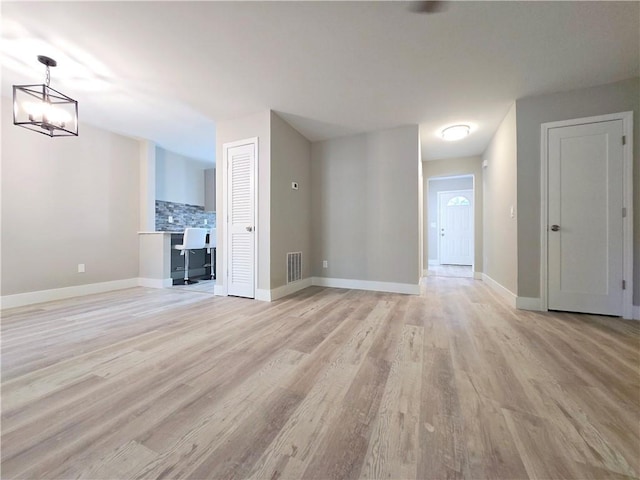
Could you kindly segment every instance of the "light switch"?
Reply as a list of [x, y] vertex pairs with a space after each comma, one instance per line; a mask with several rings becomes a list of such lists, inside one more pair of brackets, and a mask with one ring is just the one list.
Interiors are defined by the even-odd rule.
[[510, 210], [510, 218], [514, 218], [515, 216], [515, 210], [513, 205], [511, 205]]
[[168, 216], [168, 223], [173, 223], [173, 218], [170, 214], [170, 216]]

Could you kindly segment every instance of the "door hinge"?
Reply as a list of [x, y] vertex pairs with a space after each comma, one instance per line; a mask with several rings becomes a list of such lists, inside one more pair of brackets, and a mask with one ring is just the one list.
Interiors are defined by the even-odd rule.
[[622, 217], [625, 218], [626, 218], [627, 214], [627, 210], [626, 207], [623, 207], [622, 210]]
[[626, 136], [622, 136], [622, 145], [626, 145]]
[[625, 290], [626, 288], [626, 280], [622, 280], [622, 289]]

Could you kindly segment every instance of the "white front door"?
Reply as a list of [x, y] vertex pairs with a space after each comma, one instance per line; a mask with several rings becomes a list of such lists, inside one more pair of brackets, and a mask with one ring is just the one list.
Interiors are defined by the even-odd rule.
[[255, 298], [255, 181], [256, 143], [247, 143], [226, 149], [227, 173], [227, 213], [227, 241], [228, 249], [227, 262], [228, 294], [231, 295], [251, 298]]
[[548, 129], [548, 227], [547, 231], [548, 251], [547, 263], [548, 279], [548, 309], [611, 315], [622, 315], [623, 300], [623, 148], [622, 144], [623, 128], [622, 119]]
[[439, 240], [440, 264], [461, 265], [473, 265], [473, 190], [467, 190], [459, 191], [439, 192], [438, 196], [439, 210]]

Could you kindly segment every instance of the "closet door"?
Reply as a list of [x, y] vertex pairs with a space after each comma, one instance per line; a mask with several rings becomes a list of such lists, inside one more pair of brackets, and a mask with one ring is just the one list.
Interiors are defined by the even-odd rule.
[[229, 249], [227, 257], [228, 295], [255, 298], [255, 290], [256, 253], [255, 227], [256, 203], [255, 199], [256, 163], [257, 144], [253, 142], [245, 144], [234, 146], [227, 149], [227, 198], [228, 202], [227, 225], [227, 244]]

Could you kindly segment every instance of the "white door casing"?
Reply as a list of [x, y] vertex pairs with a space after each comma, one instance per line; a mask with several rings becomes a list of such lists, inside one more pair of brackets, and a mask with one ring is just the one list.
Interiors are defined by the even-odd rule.
[[[541, 288], [542, 310], [549, 309], [611, 315], [629, 315], [631, 306], [630, 276], [631, 258], [630, 191], [631, 161], [625, 158], [624, 136], [628, 139], [631, 118], [622, 114], [543, 124], [542, 201], [542, 209]], [[627, 291], [623, 290], [623, 279], [627, 284]]]
[[438, 192], [438, 218], [439, 258], [440, 264], [463, 265], [472, 265], [474, 256], [473, 237], [473, 190], [462, 190], [456, 191]]
[[255, 298], [256, 262], [256, 184], [257, 140], [253, 139], [242, 142], [235, 142], [229, 145], [225, 145], [225, 160], [227, 164], [227, 209], [226, 222], [227, 230], [226, 237], [227, 259], [226, 270], [227, 278], [227, 295]]

